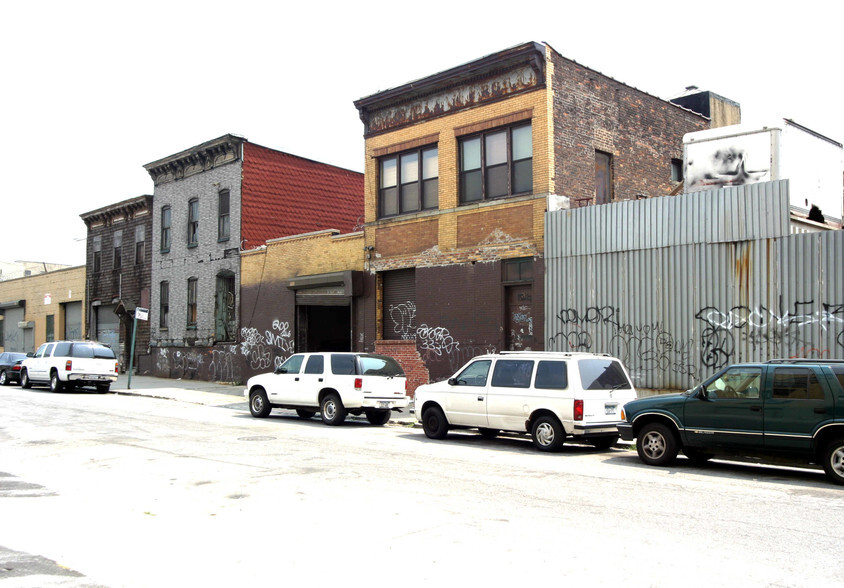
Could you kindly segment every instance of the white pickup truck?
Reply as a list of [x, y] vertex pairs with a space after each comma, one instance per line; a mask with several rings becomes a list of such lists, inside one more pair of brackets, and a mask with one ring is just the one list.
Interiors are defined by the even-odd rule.
[[51, 391], [56, 392], [76, 386], [95, 386], [98, 392], [104, 393], [109, 391], [111, 383], [117, 380], [119, 368], [114, 352], [108, 347], [100, 343], [92, 341], [59, 341], [42, 344], [33, 356], [27, 358], [21, 363], [20, 380], [22, 388], [29, 388], [35, 383], [47, 383]]
[[371, 424], [382, 425], [388, 423], [392, 411], [407, 407], [409, 400], [406, 391], [406, 376], [397, 362], [391, 357], [373, 354], [344, 352], [340, 353], [302, 353], [291, 356], [273, 372], [254, 376], [248, 380], [244, 395], [248, 398], [251, 415], [260, 418], [268, 416], [273, 408], [294, 409], [301, 418], [310, 419], [319, 411], [324, 424], [341, 425], [349, 413], [357, 415], [364, 414]]

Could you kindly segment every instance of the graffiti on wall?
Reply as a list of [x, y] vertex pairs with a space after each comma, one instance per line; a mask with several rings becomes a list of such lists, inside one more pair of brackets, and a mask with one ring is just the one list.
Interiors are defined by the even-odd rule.
[[270, 329], [266, 329], [262, 334], [256, 327], [241, 327], [241, 353], [246, 359], [247, 366], [253, 370], [265, 370], [277, 367], [294, 352], [294, 343], [289, 323], [275, 319]]
[[[612, 306], [591, 306], [584, 309], [566, 308], [557, 313], [556, 317], [560, 323], [559, 331], [549, 338], [549, 346], [565, 351], [606, 352], [620, 359], [623, 363], [636, 372], [634, 377], [639, 378], [645, 373], [668, 372], [683, 376], [698, 377], [693, 357], [693, 341], [676, 339], [661, 323], [633, 325], [622, 320], [619, 309]], [[591, 330], [599, 326], [610, 330], [608, 348], [595, 350]]]
[[746, 306], [734, 306], [725, 312], [709, 305], [701, 310], [694, 316], [705, 325], [701, 334], [701, 364], [711, 368], [720, 368], [734, 361], [737, 347], [744, 345], [753, 349], [768, 345], [783, 348], [792, 357], [827, 358], [840, 355], [841, 350], [836, 354], [833, 350], [816, 348], [812, 337], [817, 327], [825, 332], [832, 331], [837, 345], [844, 349], [844, 304], [816, 304], [812, 301], [795, 302], [792, 310], [776, 311], [761, 305], [754, 308]]
[[419, 347], [423, 360], [428, 364], [447, 361], [449, 365], [448, 369], [450, 375], [470, 359], [478, 355], [495, 352], [495, 346], [478, 346], [474, 345], [462, 346], [460, 341], [456, 340], [448, 328], [441, 326], [431, 326], [427, 324], [416, 326], [416, 306], [414, 302], [408, 301], [403, 303], [389, 306], [389, 320], [384, 328], [389, 328], [402, 339], [415, 339]]

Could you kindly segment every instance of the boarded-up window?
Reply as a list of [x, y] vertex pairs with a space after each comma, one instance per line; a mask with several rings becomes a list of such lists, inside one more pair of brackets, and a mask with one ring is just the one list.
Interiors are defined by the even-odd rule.
[[415, 269], [402, 269], [382, 273], [383, 299], [383, 339], [415, 339], [416, 334], [415, 275]]
[[595, 151], [595, 169], [596, 191], [596, 204], [605, 204], [612, 201], [612, 156], [606, 152]]

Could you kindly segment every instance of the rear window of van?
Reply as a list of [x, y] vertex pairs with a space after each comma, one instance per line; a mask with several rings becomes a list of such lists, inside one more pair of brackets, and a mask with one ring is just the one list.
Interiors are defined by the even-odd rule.
[[622, 367], [619, 362], [609, 359], [582, 359], [578, 363], [581, 379], [582, 388], [585, 390], [602, 390], [631, 389], [632, 387]]

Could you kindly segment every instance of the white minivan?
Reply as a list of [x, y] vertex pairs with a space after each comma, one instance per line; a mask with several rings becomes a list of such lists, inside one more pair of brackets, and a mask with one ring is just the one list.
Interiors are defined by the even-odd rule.
[[483, 436], [494, 437], [501, 431], [530, 433], [535, 447], [544, 451], [559, 451], [567, 437], [605, 449], [615, 444], [618, 439], [617, 425], [621, 422], [621, 409], [625, 403], [636, 398], [636, 393], [626, 369], [618, 359], [603, 354], [548, 352], [502, 352], [475, 357], [453, 376], [446, 381], [420, 386], [415, 393], [415, 415], [429, 439], [444, 439], [450, 429], [477, 428]]

